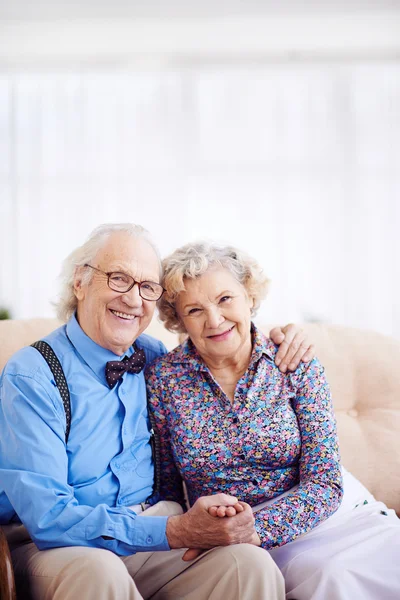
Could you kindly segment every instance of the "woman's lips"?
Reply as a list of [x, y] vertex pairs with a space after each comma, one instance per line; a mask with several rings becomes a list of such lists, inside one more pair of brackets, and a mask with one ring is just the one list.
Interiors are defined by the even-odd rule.
[[212, 340], [213, 341], [224, 341], [227, 339], [234, 328], [234, 326], [231, 327], [231, 328], [224, 332], [223, 333], [210, 336], [207, 336], [207, 338]]

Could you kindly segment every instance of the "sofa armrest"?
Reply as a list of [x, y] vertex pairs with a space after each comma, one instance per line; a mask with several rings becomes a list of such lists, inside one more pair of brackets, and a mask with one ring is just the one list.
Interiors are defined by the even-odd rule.
[[14, 577], [11, 559], [7, 540], [3, 530], [0, 527], [0, 596], [1, 600], [16, 600], [16, 595]]

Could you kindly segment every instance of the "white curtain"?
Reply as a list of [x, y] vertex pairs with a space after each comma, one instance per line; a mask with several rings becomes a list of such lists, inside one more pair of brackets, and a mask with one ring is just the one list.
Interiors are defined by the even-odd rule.
[[189, 240], [207, 237], [236, 244], [256, 256], [272, 279], [271, 293], [260, 312], [260, 319], [277, 322], [318, 320], [374, 329], [400, 337], [400, 233], [400, 70], [398, 62], [344, 63], [316, 62], [305, 64], [258, 64], [239, 67], [195, 65], [174, 69], [116, 71], [2, 73], [0, 82], [0, 306], [9, 307], [14, 317], [50, 316], [57, 291], [57, 277], [62, 259], [87, 236], [91, 229], [102, 222], [137, 221], [150, 229], [164, 253]]

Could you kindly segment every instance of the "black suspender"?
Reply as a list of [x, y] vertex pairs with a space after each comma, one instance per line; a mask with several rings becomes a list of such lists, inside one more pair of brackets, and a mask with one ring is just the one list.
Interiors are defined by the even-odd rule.
[[150, 437], [150, 441], [152, 452], [153, 461], [154, 469], [154, 479], [153, 492], [146, 500], [146, 502], [150, 502], [151, 498], [156, 497], [157, 502], [160, 489], [160, 473], [161, 469], [160, 458], [160, 441], [156, 431], [155, 419], [150, 407], [148, 401], [147, 402], [148, 414], [151, 426]]
[[51, 346], [46, 342], [42, 340], [33, 343], [31, 346], [38, 350], [46, 361], [53, 375], [61, 397], [62, 398], [66, 419], [65, 443], [67, 444], [71, 425], [71, 417], [70, 396], [68, 387], [62, 367], [59, 360]]
[[[63, 402], [66, 418], [66, 425], [65, 442], [67, 445], [71, 424], [71, 414], [70, 395], [66, 379], [60, 362], [53, 349], [47, 342], [40, 340], [30, 345], [38, 350], [46, 361], [53, 375], [61, 397]], [[147, 503], [153, 496], [158, 502], [158, 495], [160, 487], [160, 444], [159, 439], [155, 432], [155, 419], [147, 402], [148, 413], [151, 426], [150, 437], [154, 467], [154, 479], [153, 494], [146, 499]]]

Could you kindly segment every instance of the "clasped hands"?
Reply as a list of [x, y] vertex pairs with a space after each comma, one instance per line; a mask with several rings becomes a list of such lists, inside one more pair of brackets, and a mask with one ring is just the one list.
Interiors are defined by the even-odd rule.
[[193, 560], [205, 550], [218, 546], [224, 546], [241, 543], [248, 543], [260, 546], [260, 540], [254, 526], [255, 521], [251, 507], [246, 502], [240, 502], [236, 497], [222, 493], [199, 498], [189, 510], [183, 515], [169, 517], [167, 524], [167, 538], [171, 548], [189, 548], [182, 557], [185, 561]]

